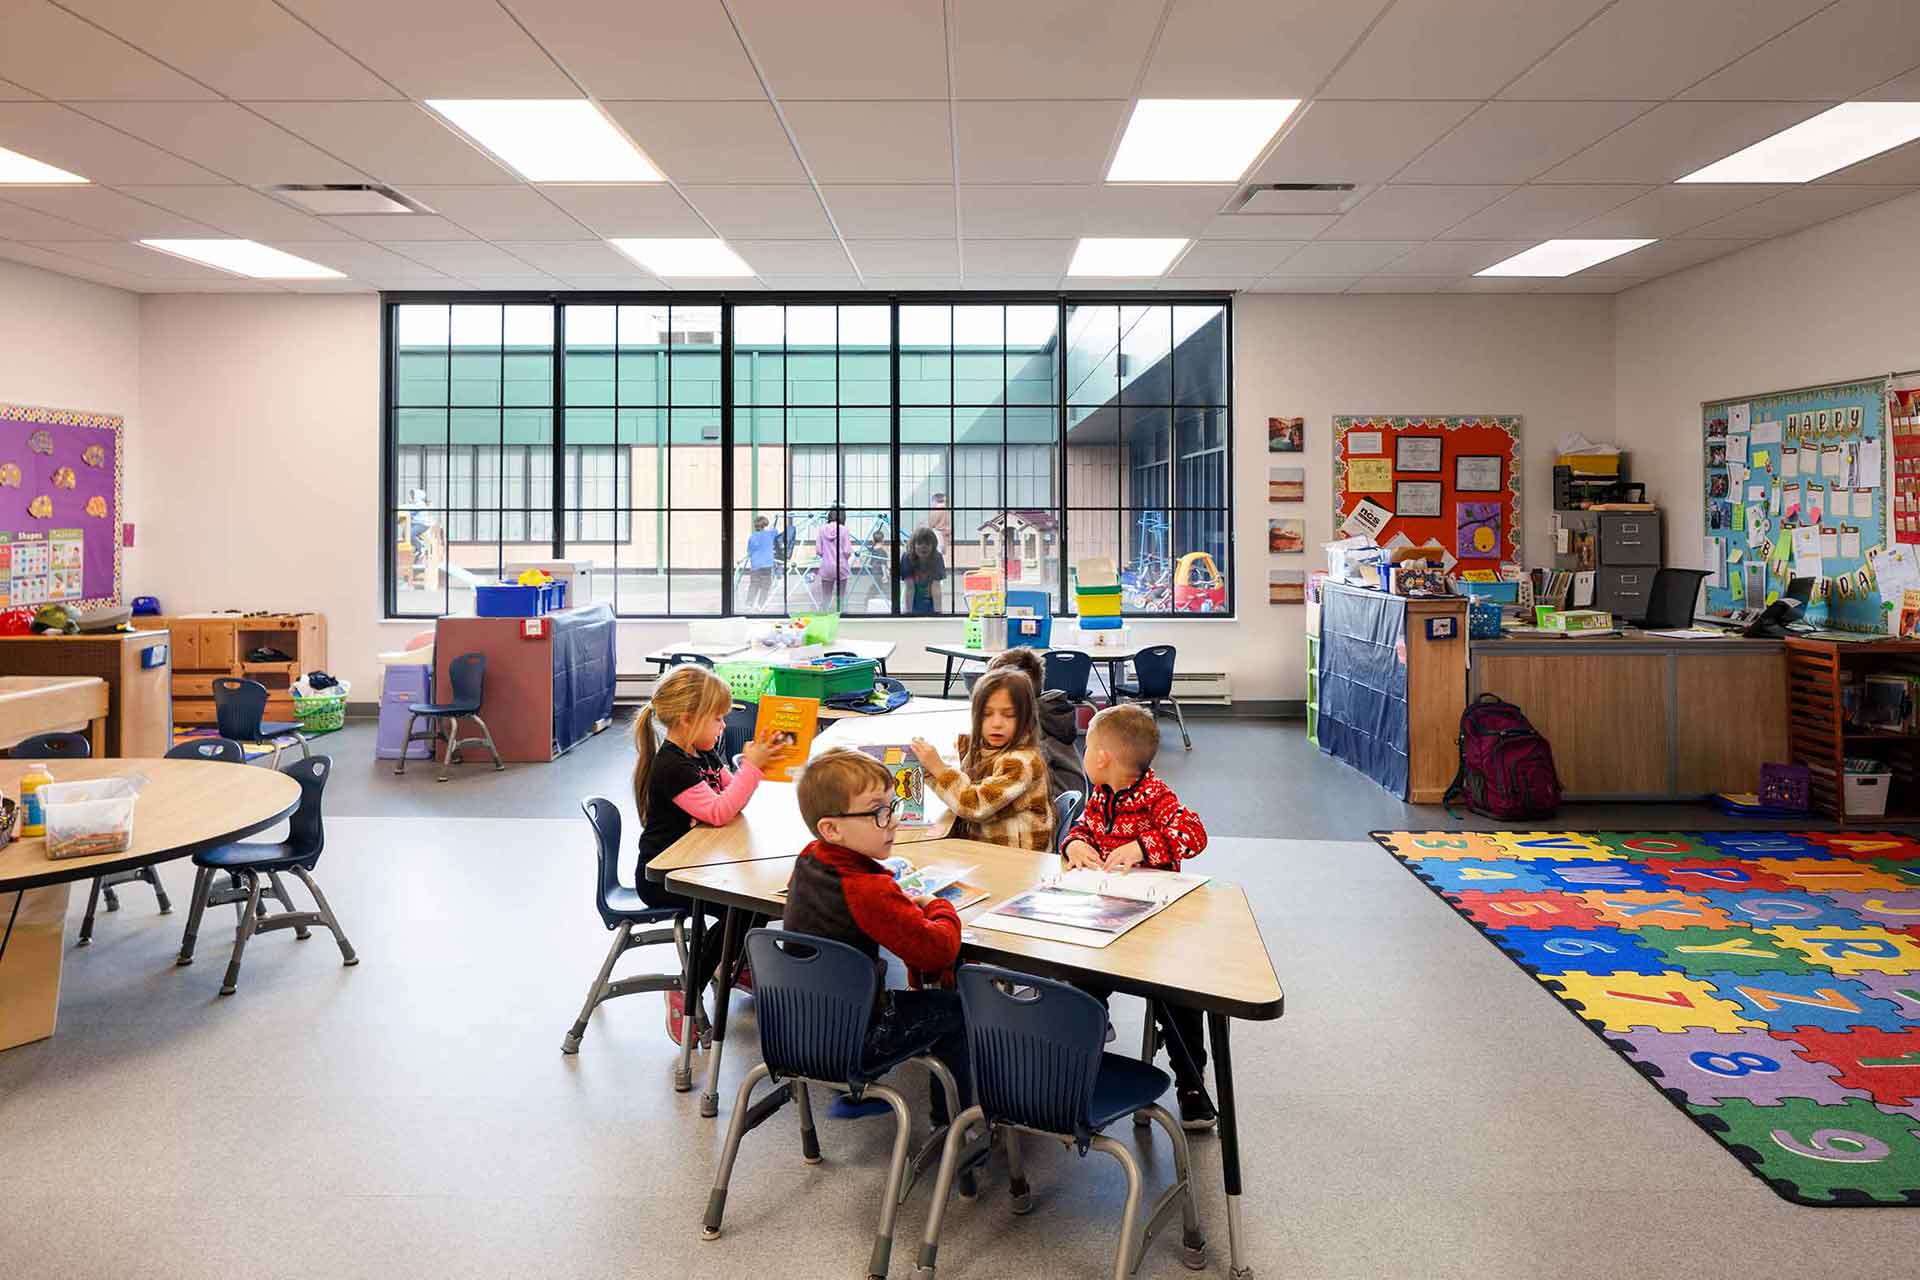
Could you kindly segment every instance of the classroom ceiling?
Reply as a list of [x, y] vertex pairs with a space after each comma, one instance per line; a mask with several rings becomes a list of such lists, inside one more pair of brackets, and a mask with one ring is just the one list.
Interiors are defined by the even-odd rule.
[[[1671, 185], [1680, 176], [1845, 100], [1920, 100], [1920, 0], [945, 0], [0, 0], [0, 145], [92, 179], [91, 187], [0, 187], [0, 256], [141, 292], [414, 289], [1046, 289], [1114, 286], [1322, 293], [1612, 292], [1920, 188], [1920, 141], [1802, 186]], [[1258, 196], [1279, 212], [1237, 212], [1244, 185], [1114, 186], [1100, 181], [1138, 97], [1299, 97], [1306, 103], [1248, 175], [1247, 183], [1354, 182], [1347, 196]], [[418, 105], [425, 98], [557, 98], [592, 96], [667, 176], [662, 185], [530, 185]], [[141, 247], [138, 238], [247, 236], [346, 273], [345, 281], [252, 282]], [[660, 282], [604, 242], [609, 236], [722, 237], [759, 273], [749, 280]], [[1656, 237], [1659, 242], [1565, 279], [1475, 279], [1472, 273], [1547, 237]], [[1065, 278], [1078, 236], [1190, 237], [1186, 252], [1156, 281]], [[386, 183], [433, 214], [314, 217], [263, 191], [279, 183]]]

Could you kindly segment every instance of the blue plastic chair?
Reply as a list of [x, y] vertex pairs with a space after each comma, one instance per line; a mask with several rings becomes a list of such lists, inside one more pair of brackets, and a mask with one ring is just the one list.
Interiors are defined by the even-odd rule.
[[1191, 741], [1184, 723], [1184, 715], [1172, 691], [1177, 649], [1170, 645], [1158, 645], [1139, 650], [1131, 660], [1135, 670], [1135, 682], [1116, 684], [1114, 692], [1117, 697], [1132, 701], [1146, 703], [1157, 717], [1161, 703], [1169, 704], [1175, 713], [1186, 750], [1192, 750]]
[[1088, 698], [1093, 665], [1091, 656], [1083, 652], [1071, 650], [1050, 650], [1043, 655], [1044, 673], [1042, 691], [1057, 690], [1064, 693], [1074, 702], [1085, 702]]
[[668, 661], [669, 667], [685, 665], [697, 665], [712, 670], [716, 665], [712, 658], [702, 654], [689, 652], [675, 652], [670, 655]]
[[[1069, 985], [994, 967], [970, 964], [959, 969], [958, 986], [965, 1013], [976, 1103], [954, 1121], [946, 1136], [933, 1203], [914, 1276], [932, 1280], [946, 1205], [967, 1125], [982, 1120], [1005, 1135], [1014, 1212], [1027, 1213], [1032, 1200], [1019, 1155], [1019, 1134], [1028, 1133], [1060, 1140], [1083, 1156], [1094, 1147], [1114, 1157], [1125, 1173], [1128, 1190], [1113, 1275], [1124, 1280], [1136, 1271], [1146, 1245], [1178, 1204], [1181, 1213], [1183, 1262], [1190, 1269], [1204, 1268], [1206, 1246], [1191, 1191], [1191, 1170], [1185, 1133], [1157, 1099], [1172, 1085], [1168, 1074], [1147, 1063], [1102, 1051], [1107, 1014], [1094, 997]], [[1100, 1131], [1135, 1111], [1143, 1111], [1168, 1134], [1174, 1155], [1175, 1179], [1141, 1222], [1141, 1172], [1131, 1149]]]
[[165, 754], [165, 758], [227, 763], [248, 764], [248, 758], [242, 744], [235, 740], [223, 737], [198, 738], [175, 744]]
[[[803, 1159], [810, 1164], [821, 1160], [808, 1091], [810, 1086], [847, 1094], [855, 1102], [869, 1095], [890, 1105], [896, 1122], [887, 1182], [868, 1270], [870, 1276], [887, 1276], [896, 1212], [906, 1193], [911, 1115], [899, 1093], [875, 1081], [906, 1061], [923, 1065], [940, 1081], [951, 1117], [960, 1110], [957, 1084], [946, 1067], [930, 1054], [931, 1042], [903, 1045], [893, 1053], [875, 1056], [867, 1052], [867, 1039], [879, 992], [879, 971], [874, 960], [847, 943], [801, 933], [756, 928], [747, 934], [746, 946], [755, 981], [756, 1018], [764, 1057], [739, 1086], [718, 1172], [703, 1223], [703, 1239], [719, 1237], [732, 1168], [744, 1133], [765, 1118], [767, 1104], [777, 1107], [790, 1098], [799, 1105]], [[785, 1081], [786, 1097], [774, 1093], [753, 1109], [748, 1104], [754, 1085], [767, 1078]], [[926, 1144], [929, 1151], [942, 1134], [938, 1128]]]
[[[479, 714], [483, 701], [486, 658], [484, 654], [468, 653], [452, 659], [447, 670], [452, 694], [446, 701], [409, 704], [406, 738], [394, 774], [402, 776], [410, 744], [415, 740], [444, 741], [445, 746], [437, 781], [448, 781], [452, 759], [468, 745], [484, 745], [492, 755], [496, 771], [504, 770], [504, 765], [493, 741], [490, 730]], [[479, 727], [482, 737], [459, 737], [459, 721], [464, 717]], [[417, 718], [428, 717], [432, 726], [427, 733], [416, 734], [414, 728]]]
[[[301, 941], [307, 939], [311, 925], [326, 927], [333, 935], [345, 966], [358, 965], [359, 958], [311, 874], [325, 846], [321, 804], [332, 760], [324, 755], [293, 762], [284, 772], [300, 785], [300, 800], [289, 820], [289, 838], [283, 842], [235, 842], [203, 850], [192, 855], [197, 871], [192, 904], [177, 964], [191, 965], [205, 907], [243, 901], [233, 949], [220, 994], [233, 994], [247, 943], [257, 933], [292, 927]], [[285, 871], [303, 882], [318, 909], [307, 912], [289, 912], [268, 917], [261, 912], [262, 879]], [[221, 889], [214, 883], [221, 872], [239, 876], [239, 890]]]
[[1085, 804], [1085, 795], [1078, 791], [1067, 791], [1054, 798], [1055, 818], [1054, 844], [1056, 852], [1063, 852], [1067, 833], [1080, 816]]
[[[562, 1054], [576, 1055], [593, 1011], [603, 1002], [632, 993], [679, 991], [684, 984], [686, 912], [677, 909], [651, 907], [635, 890], [620, 883], [618, 864], [622, 851], [622, 817], [616, 803], [598, 796], [582, 800], [582, 807], [596, 837], [598, 869], [595, 906], [606, 928], [616, 934], [579, 1016], [563, 1040]], [[681, 970], [671, 975], [649, 974], [612, 981], [611, 975], [620, 957], [631, 949], [668, 942], [674, 943]], [[641, 926], [669, 925], [637, 932]]]
[[[98, 903], [104, 894], [109, 912], [118, 911], [119, 902], [115, 887], [133, 883], [144, 883], [153, 887], [161, 915], [170, 914], [171, 904], [154, 865], [93, 877], [87, 907], [77, 941], [78, 946], [90, 946]], [[83, 733], [60, 731], [30, 736], [15, 744], [9, 751], [10, 758], [39, 760], [90, 759], [92, 754], [91, 742]]]
[[311, 757], [308, 742], [297, 722], [265, 721], [263, 717], [269, 694], [265, 686], [258, 681], [232, 677], [217, 677], [212, 682], [212, 692], [220, 736], [240, 742], [271, 742], [275, 751], [270, 764], [277, 768], [282, 748], [277, 740], [291, 733], [298, 741], [304, 758]]

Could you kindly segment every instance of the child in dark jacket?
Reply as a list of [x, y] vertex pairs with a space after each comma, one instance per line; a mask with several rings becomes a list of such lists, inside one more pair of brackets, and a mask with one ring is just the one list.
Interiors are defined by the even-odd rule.
[[[1180, 804], [1176, 795], [1150, 767], [1158, 749], [1158, 728], [1152, 712], [1136, 703], [1105, 708], [1094, 717], [1087, 734], [1086, 771], [1093, 788], [1080, 817], [1067, 833], [1061, 851], [1069, 866], [1121, 872], [1139, 868], [1178, 871], [1183, 861], [1204, 851], [1208, 839], [1199, 815]], [[1191, 1057], [1191, 1066], [1170, 1050], [1183, 1128], [1196, 1131], [1211, 1129], [1217, 1119], [1205, 1089], [1204, 1021], [1198, 1009], [1156, 1001], [1153, 1005], [1163, 1044], [1171, 1044], [1175, 1032]]]

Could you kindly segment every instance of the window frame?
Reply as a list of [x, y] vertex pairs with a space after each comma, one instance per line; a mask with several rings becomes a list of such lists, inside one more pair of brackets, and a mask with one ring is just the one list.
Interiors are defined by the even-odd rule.
[[[1238, 606], [1234, 466], [1234, 311], [1232, 295], [1213, 291], [1146, 290], [1132, 291], [1007, 293], [838, 291], [830, 292], [389, 291], [381, 293], [381, 499], [379, 525], [381, 615], [387, 621], [432, 620], [442, 613], [399, 613], [396, 555], [399, 488], [397, 315], [403, 305], [540, 305], [553, 307], [550, 497], [551, 559], [565, 559], [567, 407], [565, 395], [566, 317], [569, 306], [717, 306], [721, 312], [720, 353], [721, 544], [719, 613], [618, 613], [620, 619], [651, 622], [735, 614], [733, 567], [736, 557], [734, 482], [735, 418], [740, 407], [733, 387], [735, 308], [743, 306], [886, 306], [890, 313], [889, 463], [892, 495], [890, 520], [897, 537], [902, 509], [901, 479], [900, 308], [908, 306], [1052, 306], [1057, 310], [1054, 405], [1055, 416], [1058, 532], [1056, 617], [1069, 617], [1071, 525], [1075, 510], [1111, 511], [1121, 522], [1123, 545], [1130, 508], [1119, 493], [1108, 507], [1074, 507], [1068, 486], [1070, 397], [1068, 319], [1071, 308], [1084, 305], [1145, 306], [1216, 305], [1221, 307], [1225, 370], [1221, 404], [1203, 407], [1222, 414], [1223, 507], [1211, 508], [1164, 507], [1171, 520], [1182, 514], [1219, 511], [1225, 528], [1226, 608], [1212, 613], [1128, 612], [1127, 619], [1196, 621], [1236, 619]], [[1180, 406], [1169, 409], [1168, 470], [1176, 472], [1181, 462], [1174, 415]], [[910, 618], [895, 582], [888, 611], [872, 618]], [[1123, 461], [1118, 467], [1123, 491], [1131, 468]], [[504, 450], [498, 484], [506, 484]], [[1123, 393], [1113, 401], [1117, 413], [1126, 402]], [[507, 508], [499, 508], [503, 538]], [[607, 544], [571, 539], [582, 547]], [[1002, 467], [1003, 492], [1011, 482]], [[1001, 410], [1013, 408], [1002, 394]], [[933, 616], [950, 622], [953, 612]]]

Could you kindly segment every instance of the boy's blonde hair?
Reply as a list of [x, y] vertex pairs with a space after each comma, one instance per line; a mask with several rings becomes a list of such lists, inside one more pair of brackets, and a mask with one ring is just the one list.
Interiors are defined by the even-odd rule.
[[732, 704], [732, 692], [728, 684], [706, 667], [689, 664], [673, 668], [657, 682], [649, 702], [636, 719], [634, 733], [637, 760], [633, 776], [635, 803], [638, 818], [644, 825], [649, 809], [649, 781], [656, 756], [656, 722], [670, 730], [683, 720], [725, 714]]
[[1152, 764], [1159, 746], [1159, 733], [1155, 716], [1150, 710], [1136, 703], [1122, 703], [1103, 709], [1092, 718], [1087, 733], [1090, 749], [1097, 735], [1101, 747], [1113, 753], [1118, 760], [1136, 771], [1143, 772]]
[[999, 669], [1019, 670], [1030, 677], [1036, 693], [1042, 690], [1045, 677], [1044, 663], [1036, 651], [1029, 646], [1018, 646], [1004, 650], [988, 663], [986, 670], [990, 672]]
[[893, 774], [877, 759], [857, 750], [837, 748], [820, 753], [805, 766], [796, 783], [798, 807], [806, 826], [818, 837], [818, 822], [823, 818], [845, 814], [854, 797], [875, 784], [885, 789], [890, 797], [894, 786]]

